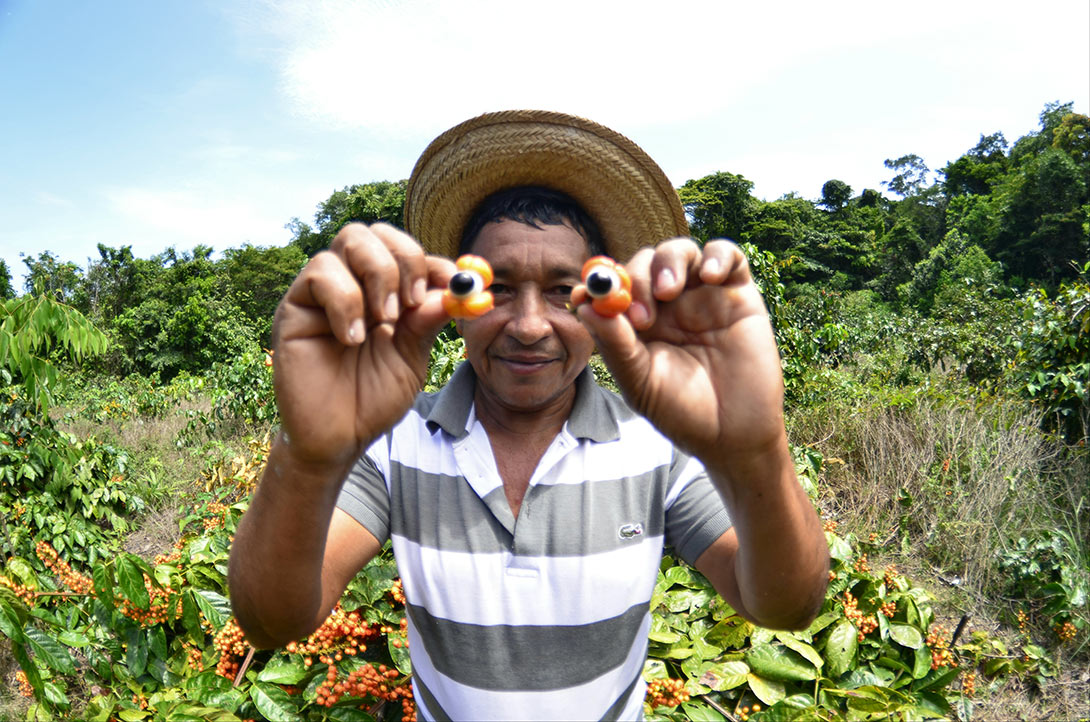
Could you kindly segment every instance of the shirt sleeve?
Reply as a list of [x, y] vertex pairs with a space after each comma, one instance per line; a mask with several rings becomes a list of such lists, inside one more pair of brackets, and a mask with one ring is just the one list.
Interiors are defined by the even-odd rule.
[[356, 461], [343, 483], [337, 502], [337, 507], [349, 514], [383, 544], [388, 540], [390, 529], [390, 497], [383, 469], [388, 468], [389, 446], [388, 434], [378, 440]]
[[694, 458], [675, 450], [666, 509], [666, 541], [684, 561], [692, 565], [700, 555], [732, 525], [725, 505], [700, 462]]

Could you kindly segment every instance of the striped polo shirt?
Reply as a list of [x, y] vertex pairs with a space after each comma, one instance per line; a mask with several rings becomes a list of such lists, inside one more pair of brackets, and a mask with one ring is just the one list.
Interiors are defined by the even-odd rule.
[[690, 563], [731, 526], [725, 508], [698, 461], [682, 453], [615, 394], [596, 385], [588, 368], [579, 376], [572, 414], [535, 469], [516, 519], [510, 509], [487, 435], [474, 413], [475, 374], [464, 362], [441, 392], [420, 395], [406, 416], [362, 455], [347, 478], [337, 504], [382, 541], [390, 537], [405, 593], [415, 698], [421, 719], [524, 720], [641, 718], [645, 686], [641, 675], [647, 652], [651, 598], [665, 544]]

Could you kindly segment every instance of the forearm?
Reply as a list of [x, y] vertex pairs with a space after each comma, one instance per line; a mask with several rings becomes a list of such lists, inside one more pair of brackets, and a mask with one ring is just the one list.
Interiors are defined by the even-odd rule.
[[703, 460], [731, 515], [737, 540], [737, 550], [727, 562], [732, 567], [720, 576], [732, 587], [724, 594], [739, 599], [748, 616], [763, 626], [774, 628], [798, 628], [807, 626], [820, 609], [826, 588], [829, 562], [828, 549], [819, 519], [807, 495], [797, 480], [785, 434], [766, 448], [757, 451]]
[[349, 468], [318, 468], [297, 462], [283, 438], [278, 436], [271, 449], [264, 473], [248, 509], [241, 520], [232, 545], [228, 578], [233, 609], [249, 641], [257, 647], [274, 647], [306, 635], [314, 629], [329, 610], [323, 609], [322, 566], [328, 531], [340, 485]]

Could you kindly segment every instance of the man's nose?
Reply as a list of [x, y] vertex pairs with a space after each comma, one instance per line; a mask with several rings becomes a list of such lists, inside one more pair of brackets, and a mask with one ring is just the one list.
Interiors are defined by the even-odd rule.
[[550, 335], [553, 330], [551, 324], [547, 318], [548, 304], [540, 292], [520, 292], [513, 305], [513, 314], [508, 324], [508, 333], [524, 345], [531, 345]]

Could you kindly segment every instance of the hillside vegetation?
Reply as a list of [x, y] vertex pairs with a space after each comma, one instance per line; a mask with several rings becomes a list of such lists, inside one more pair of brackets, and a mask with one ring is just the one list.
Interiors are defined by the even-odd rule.
[[[833, 562], [826, 602], [817, 622], [800, 634], [756, 628], [735, 615], [696, 571], [667, 555], [652, 602], [647, 718], [678, 720], [1074, 719], [1090, 717], [1090, 450], [1090, 119], [1057, 102], [1044, 107], [1038, 127], [1011, 143], [996, 132], [935, 172], [913, 153], [885, 161], [891, 176], [881, 189], [856, 189], [831, 178], [814, 198], [756, 199], [749, 179], [726, 171], [689, 181], [678, 190], [698, 240], [727, 236], [743, 244], [773, 317], [786, 384], [788, 428], [799, 474], [824, 519]], [[243, 245], [215, 258], [209, 246], [136, 259], [129, 247], [101, 246], [83, 268], [46, 253], [27, 259], [27, 287], [18, 295], [0, 261], [0, 608], [0, 718], [124, 720], [412, 720], [414, 713], [402, 591], [388, 550], [356, 577], [330, 619], [312, 636], [278, 651], [254, 652], [232, 618], [225, 579], [230, 538], [257, 482], [277, 419], [268, 339], [274, 307], [296, 274], [348, 221], [401, 223], [404, 180], [344, 187], [319, 205], [312, 225], [294, 218], [292, 242], [283, 248]], [[427, 388], [441, 387], [463, 357], [462, 341], [448, 328], [434, 346]], [[596, 358], [594, 370], [607, 385], [609, 374]]]

